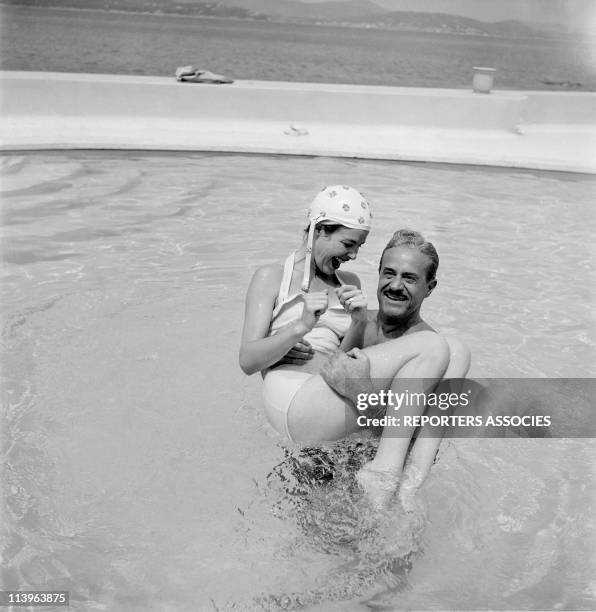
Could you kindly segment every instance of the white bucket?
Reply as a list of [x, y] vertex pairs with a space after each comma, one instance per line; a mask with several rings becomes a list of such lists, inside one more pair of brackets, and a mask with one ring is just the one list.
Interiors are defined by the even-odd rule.
[[476, 93], [490, 93], [494, 83], [494, 75], [497, 69], [489, 67], [474, 67], [473, 90]]

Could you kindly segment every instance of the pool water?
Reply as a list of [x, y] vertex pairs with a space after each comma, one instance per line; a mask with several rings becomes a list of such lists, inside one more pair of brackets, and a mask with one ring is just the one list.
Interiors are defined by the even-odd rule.
[[258, 377], [246, 378], [236, 366], [244, 296], [251, 274], [259, 264], [282, 259], [299, 242], [308, 200], [325, 184], [344, 183], [360, 188], [373, 204], [376, 226], [351, 269], [359, 274], [374, 304], [377, 259], [385, 242], [398, 227], [419, 229], [435, 244], [441, 258], [438, 287], [424, 306], [425, 319], [442, 331], [458, 333], [471, 347], [475, 377], [595, 377], [594, 273], [594, 178], [577, 175], [339, 159], [196, 154], [77, 152], [1, 156], [3, 313], [4, 588], [69, 589], [72, 610], [221, 610], [306, 609], [326, 611], [384, 609], [593, 609], [596, 605], [595, 562], [593, 558], [596, 446], [592, 439], [473, 439], [444, 441], [437, 462], [420, 495], [420, 508], [413, 518], [397, 510], [380, 522], [371, 521], [353, 487], [353, 471], [375, 449], [353, 440], [318, 452], [281, 443], [262, 417]]

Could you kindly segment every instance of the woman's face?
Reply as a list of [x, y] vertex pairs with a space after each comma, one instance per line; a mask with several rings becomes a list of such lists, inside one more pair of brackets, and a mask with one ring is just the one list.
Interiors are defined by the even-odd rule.
[[315, 264], [318, 270], [327, 275], [332, 275], [344, 262], [356, 259], [359, 248], [365, 243], [369, 231], [364, 230], [347, 228], [342, 226], [331, 233], [326, 233], [324, 229], [319, 229], [316, 238], [314, 242], [313, 253]]

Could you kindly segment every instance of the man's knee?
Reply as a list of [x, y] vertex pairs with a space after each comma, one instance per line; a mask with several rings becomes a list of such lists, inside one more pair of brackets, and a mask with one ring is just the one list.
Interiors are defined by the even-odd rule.
[[468, 373], [471, 363], [471, 353], [469, 348], [458, 337], [452, 336], [446, 336], [445, 339], [449, 348], [449, 365], [446, 374], [449, 378], [464, 378]]
[[449, 345], [445, 338], [436, 333], [428, 331], [419, 332], [420, 336], [420, 359], [431, 368], [444, 372], [448, 367], [450, 356], [450, 352]]

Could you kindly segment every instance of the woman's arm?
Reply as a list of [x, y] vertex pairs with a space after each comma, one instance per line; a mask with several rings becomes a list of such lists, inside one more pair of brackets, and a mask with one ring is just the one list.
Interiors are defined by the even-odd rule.
[[[343, 352], [347, 352], [354, 348], [363, 348], [365, 334], [368, 324], [368, 320], [367, 301], [366, 296], [362, 293], [360, 281], [356, 275], [351, 274], [349, 278], [352, 284], [344, 284], [337, 290], [338, 298], [341, 304], [352, 317], [351, 325], [343, 339], [339, 347]], [[342, 276], [346, 276], [345, 272]]]
[[270, 327], [271, 317], [281, 278], [279, 269], [274, 266], [263, 266], [255, 272], [247, 293], [245, 307], [245, 318], [239, 357], [240, 368], [246, 373], [250, 375], [277, 363], [314, 325], [318, 317], [326, 308], [327, 297], [324, 292], [316, 293], [305, 296], [305, 304], [302, 318], [287, 325], [272, 336], [267, 336]]
[[355, 321], [353, 320], [351, 325], [343, 339], [339, 347], [342, 352], [347, 352], [354, 348], [363, 348], [365, 335], [368, 325], [368, 320], [359, 320]]

